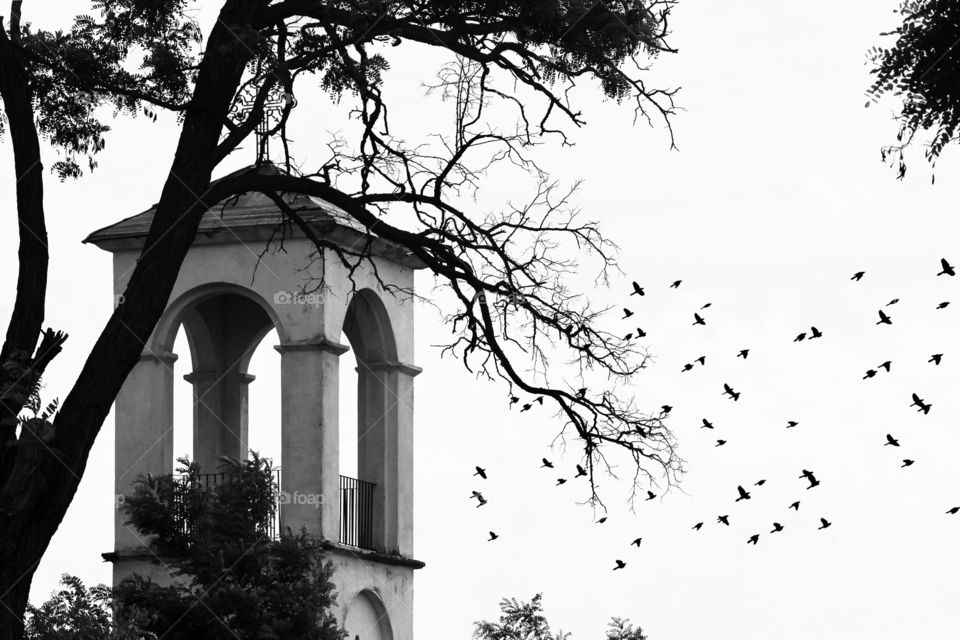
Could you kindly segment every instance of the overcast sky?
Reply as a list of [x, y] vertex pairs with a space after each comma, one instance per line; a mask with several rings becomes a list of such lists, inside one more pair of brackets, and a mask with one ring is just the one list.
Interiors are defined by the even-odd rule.
[[[940, 257], [960, 264], [956, 152], [940, 161], [936, 186], [918, 153], [902, 183], [880, 160], [879, 148], [896, 134], [890, 107], [865, 109], [866, 51], [895, 21], [893, 0], [774, 2], [682, 0], [672, 22], [679, 54], [658, 60], [654, 79], [682, 88], [675, 126], [679, 151], [671, 151], [663, 127], [632, 126], [630, 110], [583, 91], [580, 102], [589, 126], [575, 133], [574, 149], [548, 148], [544, 165], [563, 181], [584, 180], [578, 204], [620, 244], [623, 275], [609, 292], [593, 291], [588, 276], [575, 283], [602, 302], [620, 305], [635, 278], [648, 293], [630, 300], [637, 322], [621, 323], [614, 313], [606, 325], [624, 333], [642, 325], [656, 362], [638, 377], [632, 389], [642, 407], [674, 406], [671, 421], [687, 471], [679, 488], [630, 509], [624, 498], [628, 478], [601, 480], [609, 521], [599, 525], [580, 481], [554, 487], [581, 460], [574, 441], [566, 452], [550, 447], [560, 424], [545, 406], [521, 415], [507, 407], [505, 386], [477, 381], [453, 359], [442, 360], [434, 347], [448, 335], [438, 312], [425, 306], [418, 309], [416, 405], [416, 557], [428, 565], [416, 574], [415, 623], [418, 638], [468, 638], [475, 620], [495, 617], [500, 597], [543, 594], [548, 618], [578, 639], [598, 638], [609, 616], [629, 617], [655, 640], [684, 640], [707, 637], [760, 639], [956, 637], [960, 518], [943, 513], [960, 502], [956, 455], [960, 441], [960, 402], [954, 393], [960, 365], [960, 281], [937, 275]], [[144, 209], [158, 199], [178, 133], [172, 120], [117, 120], [96, 173], [75, 183], [47, 182], [51, 261], [48, 324], [71, 334], [67, 347], [49, 372], [47, 395], [64, 397], [112, 307], [110, 255], [79, 242], [91, 231]], [[91, 583], [110, 581], [110, 568], [98, 555], [112, 548], [113, 439], [111, 415], [95, 445], [81, 487], [34, 580], [32, 601], [45, 599], [65, 571]], [[269, 455], [278, 455], [279, 359], [270, 336], [251, 364], [251, 443]], [[387, 91], [400, 96], [422, 93], [417, 83], [429, 80], [430, 56], [406, 46], [396, 48]], [[0, 287], [12, 293], [16, 278], [16, 219], [0, 218]], [[302, 111], [298, 144], [303, 159], [322, 159], [320, 127]], [[0, 159], [0, 197], [8, 213], [14, 210], [12, 156], [5, 141]], [[408, 99], [394, 106], [396, 118], [427, 127], [433, 111]], [[24, 15], [47, 27], [80, 9], [44, 6], [42, 20], [27, 2]], [[177, 386], [179, 453], [189, 410], [186, 382]], [[793, 337], [815, 324], [825, 335], [820, 341], [793, 343]], [[893, 326], [876, 326], [877, 310], [893, 299]], [[928, 416], [909, 406], [913, 391], [934, 405]], [[862, 375], [887, 359], [893, 370], [864, 382]], [[692, 313], [709, 301], [705, 327], [692, 327]], [[808, 492], [800, 470], [814, 470], [822, 485]], [[250, 162], [251, 149], [231, 156], [224, 170]], [[479, 510], [466, 497], [480, 488], [491, 503]], [[743, 394], [737, 404], [720, 395], [725, 381]], [[734, 504], [737, 484], [751, 489], [753, 500]], [[707, 363], [683, 374], [680, 367], [703, 354]], [[181, 342], [177, 374], [186, 373], [187, 347]], [[489, 481], [471, 478], [474, 464], [488, 468]], [[543, 455], [557, 463], [556, 472], [537, 468]], [[901, 449], [883, 446], [887, 432], [900, 439]], [[926, 362], [932, 353], [944, 353], [940, 367]], [[713, 432], [697, 428], [705, 417], [717, 426]], [[624, 571], [611, 572], [615, 558], [628, 562]], [[426, 293], [434, 283], [424, 275], [417, 284]], [[717, 515], [730, 515], [730, 527], [716, 524]], [[900, 469], [902, 458], [916, 459], [914, 467]], [[506, 194], [524, 185], [498, 184]], [[820, 516], [834, 525], [818, 532]], [[8, 315], [12, 294], [0, 301]], [[785, 531], [770, 536], [775, 520]], [[486, 543], [491, 528], [501, 539]]]

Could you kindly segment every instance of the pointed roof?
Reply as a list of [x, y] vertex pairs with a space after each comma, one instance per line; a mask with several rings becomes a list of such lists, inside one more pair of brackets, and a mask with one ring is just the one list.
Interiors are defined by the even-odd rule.
[[[266, 241], [275, 235], [278, 226], [285, 218], [271, 198], [259, 192], [248, 192], [219, 203], [203, 214], [193, 244], [209, 244]], [[369, 232], [351, 216], [339, 207], [322, 199], [300, 193], [282, 193], [280, 198], [321, 236], [345, 246], [357, 246], [357, 239], [366, 236], [373, 236], [373, 253], [404, 263], [413, 268], [421, 268], [425, 266], [404, 248]], [[146, 238], [156, 212], [156, 202], [149, 209], [91, 233], [83, 242], [111, 252], [141, 249]], [[245, 167], [213, 182], [253, 170], [264, 175], [276, 175], [284, 172], [271, 162], [254, 167]], [[295, 227], [287, 229], [285, 238], [304, 237], [304, 233]]]

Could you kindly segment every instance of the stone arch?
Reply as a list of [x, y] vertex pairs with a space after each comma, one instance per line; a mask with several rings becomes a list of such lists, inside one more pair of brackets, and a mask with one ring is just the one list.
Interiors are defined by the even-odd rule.
[[387, 610], [379, 596], [373, 591], [366, 589], [361, 591], [355, 596], [346, 609], [346, 614], [344, 620], [344, 628], [348, 632], [347, 640], [393, 640], [393, 633]]

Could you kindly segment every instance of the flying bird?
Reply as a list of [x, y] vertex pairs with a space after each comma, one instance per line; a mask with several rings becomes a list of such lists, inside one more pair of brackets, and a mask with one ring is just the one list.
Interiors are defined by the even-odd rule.
[[756, 545], [758, 541], [759, 537], [759, 534], [754, 534], [748, 539], [747, 543], [750, 544]]
[[633, 292], [629, 295], [635, 295], [644, 296], [645, 294], [643, 288], [639, 286], [639, 284], [635, 281], [632, 282]]
[[900, 300], [899, 298], [895, 298], [888, 302], [886, 306], [891, 306], [897, 304]]
[[915, 461], [910, 459], [904, 459], [902, 462], [901, 468], [903, 468], [911, 466], [915, 463]]
[[637, 328], [636, 336], [638, 339], [643, 338], [647, 336], [647, 333], [643, 330], [641, 328]]
[[886, 442], [883, 446], [890, 446], [899, 447], [900, 445], [898, 440], [894, 438], [891, 434], [886, 434]]
[[851, 280], [859, 282], [865, 274], [865, 272], [863, 271], [857, 271], [851, 278]]
[[701, 307], [701, 309], [705, 309], [711, 307], [712, 305], [712, 303], [708, 302]]
[[470, 499], [475, 499], [473, 498], [479, 499], [483, 499], [483, 497], [481, 493], [475, 490], [474, 489], [471, 493]]
[[701, 365], [705, 365], [705, 362], [706, 356], [701, 356], [696, 359], [695, 358], [695, 362], [699, 362]]
[[683, 280], [675, 280], [670, 286], [670, 288], [677, 288], [681, 285], [682, 281]]
[[891, 319], [882, 309], [878, 311], [880, 319], [876, 324], [879, 325], [881, 324], [892, 325]]
[[489, 531], [490, 538], [489, 536], [488, 542], [496, 540], [500, 536], [493, 531]]
[[518, 402], [519, 402], [520, 398], [516, 396], [511, 395], [509, 399], [509, 403], [510, 407]]
[[933, 354], [927, 362], [932, 362], [936, 365], [939, 365], [943, 356], [943, 354]]
[[483, 479], [487, 479], [486, 470], [478, 466], [475, 467], [476, 471], [473, 475], [474, 476], [479, 476]]
[[755, 486], [762, 486], [765, 484], [766, 480], [767, 479], [761, 479], [755, 483]]
[[651, 491], [647, 490], [647, 496], [646, 500], [649, 501], [654, 499], [658, 496]]
[[798, 424], [798, 422], [791, 420], [789, 421], [788, 422], [786, 428], [793, 428], [797, 426]]
[[605, 516], [603, 516], [596, 521], [596, 523], [601, 524], [605, 523], [607, 519], [607, 517]]
[[702, 424], [701, 428], [703, 428], [714, 429], [714, 425], [706, 419], [702, 419]]
[[833, 524], [825, 519], [826, 518], [820, 517], [821, 525], [818, 529], [819, 530], [825, 529], [831, 526]]
[[542, 464], [540, 468], [554, 468], [554, 464], [545, 458], [542, 458]]
[[800, 510], [799, 509], [800, 501], [797, 501], [793, 503], [787, 508], [792, 508], [796, 511]]
[[693, 369], [694, 368], [692, 364], [688, 363], [683, 366], [682, 371], [683, 372], [687, 372]]
[[779, 532], [783, 530], [783, 526], [779, 523], [775, 522], [773, 524], [773, 530], [769, 533], [774, 533]]
[[576, 477], [582, 477], [587, 476], [587, 473], [585, 469], [579, 464], [577, 464], [576, 467], [577, 472], [575, 476]]
[[577, 390], [577, 397], [580, 398], [584, 398], [587, 391], [587, 389], [585, 388], [581, 388]]
[[719, 438], [716, 442], [718, 443], [714, 446], [718, 447], [723, 446], [725, 443], [726, 445], [726, 440], [720, 439]]
[[706, 324], [702, 317], [697, 313], [695, 313], [694, 316], [695, 320], [694, 321], [693, 326], [700, 325], [704, 325]]
[[955, 276], [956, 274], [954, 267], [949, 264], [946, 259], [941, 259], [941, 264], [942, 270], [937, 274], [938, 276], [942, 275]]
[[633, 540], [631, 544], [636, 546], [639, 547], [640, 547], [642, 540], [642, 538], [635, 538], [637, 539]]
[[703, 522], [699, 522], [693, 526], [692, 529], [698, 531], [701, 529], [704, 523]]
[[663, 405], [661, 406], [662, 412], [663, 414], [667, 414], [671, 412], [672, 410], [672, 406], [668, 405]]
[[533, 401], [541, 405], [543, 405], [544, 400], [543, 396], [539, 396]]
[[734, 401], [738, 400], [740, 396], [740, 392], [736, 392], [725, 382], [723, 386], [724, 388], [724, 394], [730, 396]]
[[865, 374], [862, 379], [866, 380], [866, 379], [874, 377], [877, 373], [874, 369], [869, 369]]
[[475, 508], [479, 508], [485, 505], [488, 502], [482, 495], [477, 497], [478, 501], [477, 507]]
[[742, 500], [747, 500], [752, 499], [750, 495], [742, 486], [738, 486], [737, 488], [739, 496], [735, 501], [738, 502]]
[[960, 513], [960, 506], [956, 507], [954, 507], [948, 510], [946, 513], [952, 515], [956, 515], [959, 511]]
[[939, 303], [936, 308], [937, 309], [939, 310], [944, 309], [948, 307], [950, 303], [949, 301], [945, 301], [940, 303]]
[[634, 314], [633, 313], [630, 309], [626, 308], [623, 308], [624, 314], [622, 319], [625, 319], [630, 317]]
[[521, 409], [520, 412], [524, 412], [528, 411], [532, 408], [532, 404], [530, 403], [526, 403], [524, 404], [523, 404]]
[[918, 406], [918, 411], [922, 411], [925, 415], [928, 414], [932, 406], [932, 404], [925, 403], [916, 393], [912, 393], [912, 402], [910, 406]]
[[816, 478], [812, 472], [807, 470], [803, 470], [800, 478], [804, 478], [811, 484], [808, 486], [808, 490], [813, 488], [819, 485], [820, 483]]
[[885, 369], [885, 371], [889, 373], [891, 370], [891, 361], [888, 360], [880, 364], [879, 367]]
[[803, 332], [799, 334], [798, 334], [794, 340], [792, 341], [797, 342], [803, 341], [806, 337], [806, 334], [807, 333]]
[[745, 360], [747, 358], [749, 353], [749, 349], [743, 349], [738, 353], [737, 357], [741, 357]]
[[728, 518], [730, 517], [727, 515], [722, 515], [717, 518], [718, 523], [721, 523], [727, 526], [730, 524]]
[[618, 559], [616, 560], [615, 561], [616, 565], [613, 569], [614, 571], [616, 570], [625, 568], [626, 564], [624, 561]]
[[812, 325], [810, 330], [811, 332], [810, 339], [822, 338], [823, 334], [817, 327], [813, 326]]

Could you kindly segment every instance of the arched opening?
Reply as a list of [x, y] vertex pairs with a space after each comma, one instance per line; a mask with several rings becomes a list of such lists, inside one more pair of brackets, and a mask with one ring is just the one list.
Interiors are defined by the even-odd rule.
[[393, 634], [388, 614], [380, 598], [375, 593], [364, 589], [350, 603], [346, 611], [344, 626], [349, 640], [393, 640]]

